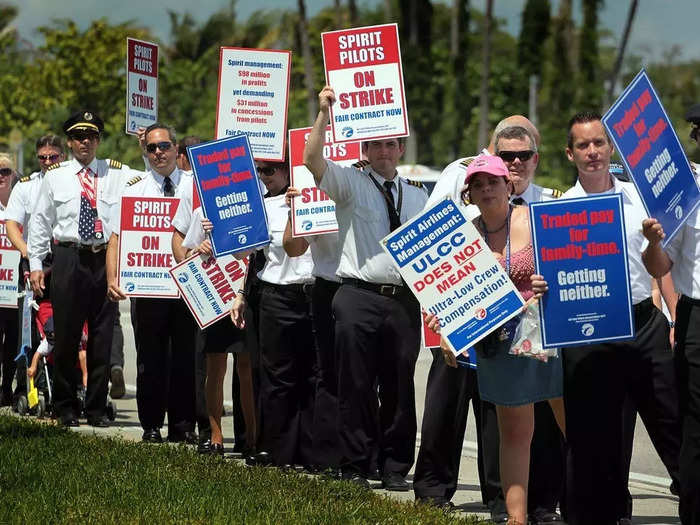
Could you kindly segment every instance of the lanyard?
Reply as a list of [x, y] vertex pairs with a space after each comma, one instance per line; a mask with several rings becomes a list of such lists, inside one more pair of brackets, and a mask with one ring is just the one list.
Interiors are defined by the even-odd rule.
[[[509, 204], [509, 210], [507, 215], [506, 224], [506, 273], [510, 274], [511, 245], [510, 240], [510, 222], [513, 206]], [[488, 246], [488, 232], [484, 221], [480, 215], [479, 219], [480, 225], [484, 233], [484, 240]]]

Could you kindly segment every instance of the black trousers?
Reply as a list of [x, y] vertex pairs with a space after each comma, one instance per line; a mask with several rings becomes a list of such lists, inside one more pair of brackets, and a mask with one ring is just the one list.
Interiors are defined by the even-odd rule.
[[383, 473], [398, 473], [406, 477], [414, 461], [416, 429], [415, 396], [413, 378], [420, 345], [420, 314], [418, 302], [409, 292], [397, 297], [389, 297], [344, 283], [333, 298], [333, 312], [336, 320], [335, 329], [336, 352], [338, 363], [338, 395], [340, 418], [341, 469], [367, 476], [370, 472], [372, 451], [377, 444], [379, 448], [379, 470]]
[[[499, 432], [495, 405], [480, 400], [475, 370], [462, 367], [453, 368], [446, 365], [439, 349], [433, 349], [433, 361], [428, 377], [420, 446], [413, 483], [416, 498], [443, 498], [449, 501], [453, 496], [457, 486], [462, 447], [466, 426], [470, 399], [472, 403], [476, 423], [478, 452], [477, 462], [483, 503], [495, 512], [505, 512], [505, 504], [500, 482], [499, 461]], [[563, 490], [564, 472], [564, 456], [563, 439], [548, 402], [534, 404], [535, 418], [535, 431], [531, 448], [530, 478], [528, 492], [528, 505], [530, 514], [537, 510], [555, 511]]]
[[683, 525], [700, 525], [700, 301], [682, 296], [677, 306], [675, 335], [677, 343], [675, 353], [676, 375], [679, 387], [680, 412], [682, 419], [682, 442], [680, 454], [680, 502], [679, 513]]
[[110, 362], [110, 368], [118, 367], [123, 368], [124, 366], [124, 354], [123, 350], [124, 344], [124, 338], [120, 320], [120, 312], [117, 308], [117, 313], [115, 318], [114, 329], [111, 351]]
[[131, 298], [131, 315], [135, 340], [137, 364], [137, 391], [136, 395], [139, 420], [143, 429], [159, 429], [164, 425], [166, 410], [168, 417], [168, 433], [172, 436], [177, 436], [194, 430], [195, 420], [195, 340], [197, 329], [191, 314], [182, 299]]
[[334, 330], [335, 321], [332, 314], [332, 302], [340, 284], [317, 277], [313, 286], [311, 302], [312, 322], [316, 354], [316, 384], [313, 420], [313, 452], [316, 464], [320, 468], [338, 467], [340, 459], [338, 443], [338, 410], [337, 387], [337, 373], [335, 353]]
[[204, 352], [205, 339], [202, 330], [197, 328], [195, 338], [195, 373], [195, 417], [200, 443], [211, 438], [211, 427], [208, 415], [206, 400], [206, 356]]
[[0, 308], [0, 361], [1, 393], [4, 400], [12, 401], [12, 383], [14, 378], [16, 366], [15, 358], [18, 351], [18, 319], [21, 314], [21, 310], [6, 308]]
[[294, 286], [277, 286], [261, 283], [259, 327], [260, 373], [260, 411], [262, 420], [260, 426], [259, 449], [270, 453], [273, 463], [277, 465], [296, 464], [309, 465], [313, 464], [312, 443], [312, 428], [314, 401], [314, 375], [313, 371], [315, 356], [311, 323], [309, 296]]
[[117, 304], [109, 301], [106, 294], [105, 251], [98, 253], [55, 245], [53, 249], [54, 254], [51, 287], [55, 335], [54, 360], [54, 402], [56, 414], [60, 418], [77, 417], [79, 405], [76, 395], [76, 366], [83, 324], [87, 320], [88, 325], [87, 360], [88, 379], [85, 403], [85, 408], [88, 418], [103, 417], [106, 406], [109, 374], [110, 355]]
[[674, 409], [676, 392], [668, 378], [668, 366], [658, 364], [670, 361], [669, 330], [667, 320], [649, 299], [634, 307], [636, 338], [630, 342], [607, 343], [564, 349], [564, 389], [568, 448], [567, 465], [567, 511], [569, 524], [612, 524], [629, 514], [627, 484], [628, 459], [625, 454], [629, 433], [625, 424], [625, 403], [631, 400], [639, 411], [650, 434], [657, 434], [657, 442], [673, 443], [678, 431], [678, 411]]

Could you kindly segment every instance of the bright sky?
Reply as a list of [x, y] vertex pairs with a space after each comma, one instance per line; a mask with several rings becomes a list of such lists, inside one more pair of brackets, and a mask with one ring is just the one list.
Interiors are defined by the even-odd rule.
[[[213, 13], [228, 5], [228, 0], [148, 0], [122, 0], [115, 2], [107, 0], [4, 0], [19, 7], [20, 11], [15, 25], [23, 37], [35, 43], [41, 41], [34, 28], [46, 24], [53, 18], [70, 18], [76, 21], [80, 27], [86, 27], [91, 20], [104, 17], [115, 23], [135, 19], [139, 24], [151, 27], [154, 34], [165, 42], [169, 40], [169, 25], [168, 9], [181, 13], [188, 11], [199, 21], [205, 20]], [[680, 59], [700, 58], [700, 31], [696, 30], [700, 22], [700, 0], [640, 0], [628, 50], [645, 57], [645, 61], [661, 58], [664, 51], [675, 45], [679, 45], [682, 51]], [[630, 2], [625, 0], [606, 0], [601, 15], [600, 25], [613, 31], [616, 44], [621, 36]], [[505, 20], [509, 31], [517, 36], [520, 25], [520, 16], [525, 0], [494, 0], [494, 11], [496, 16]], [[245, 20], [257, 8], [271, 9], [278, 7], [296, 9], [296, 0], [265, 0], [261, 2], [239, 0], [237, 11], [240, 19]], [[333, 0], [307, 0], [307, 12], [312, 15], [322, 8], [333, 5]], [[483, 10], [486, 0], [471, 0], [471, 5]], [[383, 0], [358, 0], [359, 5], [375, 5]], [[574, 0], [575, 18], [580, 19], [580, 0]], [[551, 0], [555, 13], [560, 0]], [[444, 3], [450, 0], [436, 0]]]

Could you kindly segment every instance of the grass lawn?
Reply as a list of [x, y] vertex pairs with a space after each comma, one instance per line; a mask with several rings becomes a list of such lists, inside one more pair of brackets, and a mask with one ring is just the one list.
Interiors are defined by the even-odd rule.
[[200, 523], [280, 523], [323, 524], [349, 523], [476, 524], [476, 519], [450, 517], [434, 507], [396, 501], [346, 483], [282, 472], [276, 469], [247, 468], [229, 460], [200, 456], [187, 447], [156, 446], [74, 433], [61, 428], [11, 416], [0, 416], [0, 523], [113, 522], [124, 523], [142, 522], [147, 523], [195, 522]]

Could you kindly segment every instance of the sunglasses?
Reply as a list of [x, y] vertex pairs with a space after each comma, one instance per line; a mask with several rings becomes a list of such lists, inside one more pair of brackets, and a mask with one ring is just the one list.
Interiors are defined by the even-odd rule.
[[59, 159], [60, 155], [58, 154], [52, 154], [50, 155], [37, 155], [37, 159], [40, 161], [46, 161], [55, 162]]
[[155, 153], [158, 148], [162, 151], [168, 151], [173, 146], [172, 142], [164, 141], [164, 142], [152, 143], [146, 144], [146, 151], [149, 153]]
[[69, 135], [69, 139], [81, 142], [86, 139], [92, 141], [97, 139], [99, 135], [95, 133], [89, 132], [83, 132], [77, 131], [79, 132], [74, 132]]
[[12, 175], [13, 171], [11, 168], [0, 168], [0, 176], [8, 176]]
[[508, 162], [513, 162], [517, 158], [524, 162], [530, 159], [534, 156], [535, 152], [532, 150], [525, 150], [521, 151], [501, 151], [497, 154], [503, 161]]
[[267, 166], [269, 167], [258, 167], [256, 168], [259, 175], [270, 176], [274, 174], [277, 169], [277, 168]]

